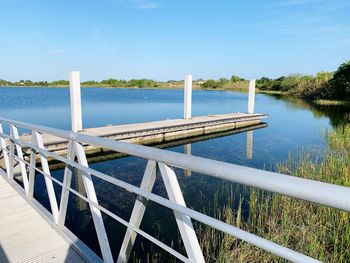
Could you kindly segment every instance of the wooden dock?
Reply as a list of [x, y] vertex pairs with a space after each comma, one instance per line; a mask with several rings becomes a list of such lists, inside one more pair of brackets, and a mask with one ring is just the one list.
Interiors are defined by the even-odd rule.
[[36, 210], [22, 198], [18, 192], [0, 175], [0, 263], [6, 263], [19, 262], [23, 263], [36, 262], [55, 262], [76, 263], [85, 262], [81, 256], [65, 241], [61, 235], [56, 232]]
[[[267, 114], [230, 113], [232, 114], [211, 115], [195, 117], [189, 120], [181, 119], [174, 119], [150, 122], [121, 125], [115, 125], [93, 128], [84, 129], [81, 133], [93, 136], [103, 137], [112, 140], [117, 140], [146, 145], [151, 145], [163, 143], [176, 140], [183, 139], [220, 132], [259, 125], [262, 119], [267, 118]], [[61, 154], [65, 154], [67, 149], [67, 140], [47, 134], [43, 134], [43, 141], [48, 150]], [[100, 152], [102, 149], [90, 145], [85, 147], [86, 152], [89, 154]], [[21, 136], [23, 140], [30, 141], [30, 136]]]

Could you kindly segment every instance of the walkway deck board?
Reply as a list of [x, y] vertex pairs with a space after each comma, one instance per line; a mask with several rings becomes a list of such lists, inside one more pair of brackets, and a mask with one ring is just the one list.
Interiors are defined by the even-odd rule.
[[35, 211], [20, 195], [11, 185], [7, 183], [5, 179], [0, 174], [0, 263], [10, 263], [49, 262], [80, 263], [85, 262], [73, 248]]

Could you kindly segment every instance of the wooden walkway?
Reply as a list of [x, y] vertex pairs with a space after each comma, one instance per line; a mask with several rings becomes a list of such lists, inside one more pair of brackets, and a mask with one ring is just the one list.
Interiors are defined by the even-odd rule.
[[0, 175], [0, 263], [21, 262], [21, 263], [42, 262], [55, 262], [76, 263], [85, 262], [71, 246], [47, 223], [45, 219], [40, 216], [34, 208], [29, 205], [11, 185]]

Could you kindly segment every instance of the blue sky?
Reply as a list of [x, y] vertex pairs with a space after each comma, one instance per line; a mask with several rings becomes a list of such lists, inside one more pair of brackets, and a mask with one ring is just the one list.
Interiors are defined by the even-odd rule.
[[229, 0], [225, 1], [189, 0], [0, 0], [0, 78], [11, 80], [27, 79], [42, 80], [67, 79], [69, 70], [80, 70], [82, 80], [114, 78], [149, 78], [159, 80], [182, 79], [185, 74], [190, 73], [196, 78], [210, 78], [229, 77], [233, 74], [249, 79], [265, 76], [276, 77], [293, 73], [313, 74], [321, 70], [333, 71], [343, 62], [350, 59], [350, 1], [346, 0], [255, 0], [241, 1]]

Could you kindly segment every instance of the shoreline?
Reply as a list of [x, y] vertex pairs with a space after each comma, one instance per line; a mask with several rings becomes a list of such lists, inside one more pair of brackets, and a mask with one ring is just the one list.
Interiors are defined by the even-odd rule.
[[[160, 90], [179, 90], [184, 88], [182, 86], [170, 87], [139, 87], [135, 86], [127, 87], [116, 87], [104, 85], [81, 85], [81, 88], [93, 88], [116, 89], [137, 89]], [[327, 99], [308, 100], [296, 97], [294, 98], [299, 99], [308, 103], [320, 106], [337, 106], [350, 107], [350, 102], [341, 100], [325, 100]], [[193, 90], [217, 91], [223, 91], [240, 92], [244, 93], [248, 92], [248, 88], [246, 89], [241, 89], [219, 88], [202, 88], [197, 85], [193, 85]], [[283, 91], [263, 90], [256, 88], [256, 93], [274, 96], [280, 96], [282, 97], [290, 95], [288, 93]], [[68, 84], [67, 86], [0, 86], [0, 90], [2, 88], [69, 88]]]

